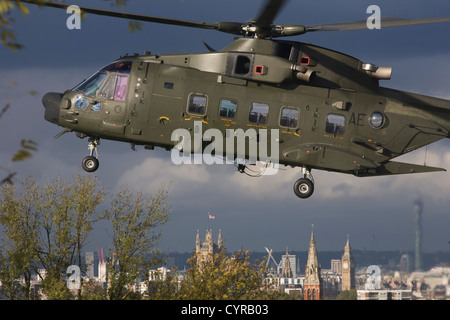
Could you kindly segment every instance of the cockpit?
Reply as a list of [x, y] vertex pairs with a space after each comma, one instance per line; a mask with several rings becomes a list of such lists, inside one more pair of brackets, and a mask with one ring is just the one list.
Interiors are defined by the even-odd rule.
[[75, 108], [79, 110], [85, 109], [90, 103], [87, 97], [96, 99], [97, 102], [92, 104], [90, 109], [93, 111], [101, 111], [101, 101], [111, 100], [120, 101], [125, 101], [126, 96], [128, 80], [132, 64], [132, 61], [118, 61], [106, 66], [76, 87], [71, 91], [78, 93], [82, 94], [75, 97]]
[[102, 97], [111, 100], [125, 100], [125, 96], [127, 91], [128, 78], [130, 73], [132, 63], [129, 61], [120, 61], [110, 64], [102, 69], [73, 89], [72, 91], [79, 92], [90, 97]]

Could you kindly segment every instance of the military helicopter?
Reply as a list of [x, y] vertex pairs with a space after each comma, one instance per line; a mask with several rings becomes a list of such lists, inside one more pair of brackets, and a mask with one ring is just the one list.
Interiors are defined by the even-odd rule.
[[[209, 52], [201, 53], [154, 55], [148, 52], [142, 55], [125, 56], [107, 65], [85, 81], [64, 93], [47, 93], [43, 98], [46, 120], [65, 129], [57, 137], [72, 131], [80, 138], [88, 138], [89, 156], [83, 159], [82, 166], [87, 172], [94, 172], [99, 168], [98, 147], [100, 139], [119, 141], [152, 149], [159, 146], [171, 151], [180, 144], [171, 137], [174, 131], [181, 128], [193, 133], [214, 128], [220, 131], [225, 138], [230, 129], [249, 128], [256, 129], [258, 141], [261, 130], [276, 130], [279, 149], [276, 156], [280, 166], [301, 167], [301, 177], [294, 183], [294, 193], [300, 198], [309, 198], [315, 189], [311, 169], [332, 171], [363, 177], [441, 171], [446, 169], [392, 161], [392, 159], [449, 136], [450, 124], [450, 101], [382, 87], [379, 81], [390, 79], [392, 68], [379, 66], [330, 49], [307, 43], [276, 39], [281, 37], [296, 36], [311, 32], [367, 29], [367, 20], [310, 26], [296, 25], [274, 25], [273, 21], [285, 4], [286, 0], [267, 0], [257, 18], [246, 22], [223, 22], [215, 23], [197, 22], [81, 7], [87, 13], [143, 21], [219, 31], [240, 36], [222, 50], [215, 51], [207, 45]], [[450, 21], [450, 18], [417, 19], [383, 18], [380, 27], [389, 27]], [[237, 152], [235, 147], [227, 157], [232, 161], [251, 158], [247, 146], [243, 155]], [[238, 170], [245, 173], [250, 165], [239, 163]], [[45, 3], [46, 6], [67, 9], [63, 4]], [[21, 1], [40, 5], [38, 1]], [[258, 161], [271, 162], [259, 156]]]

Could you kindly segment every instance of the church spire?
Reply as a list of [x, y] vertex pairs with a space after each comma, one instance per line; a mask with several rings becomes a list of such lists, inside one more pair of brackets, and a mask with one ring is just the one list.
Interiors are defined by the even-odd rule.
[[286, 253], [284, 261], [284, 265], [282, 273], [283, 277], [288, 278], [292, 278], [293, 276], [291, 267], [290, 262], [288, 250], [287, 246], [286, 249]]
[[200, 251], [200, 238], [199, 231], [197, 228], [196, 244], [196, 253], [199, 253]]
[[218, 242], [218, 248], [221, 249], [223, 244], [222, 236], [221, 231], [221, 229], [219, 229]]
[[309, 252], [308, 254], [307, 267], [308, 265], [313, 266], [311, 265], [318, 266], [319, 264], [318, 259], [316, 246], [316, 242], [314, 236], [314, 225], [312, 225], [312, 229], [310, 243]]
[[318, 259], [316, 243], [314, 236], [314, 225], [312, 225], [312, 228], [310, 244], [307, 261], [305, 268], [304, 293], [304, 300], [320, 300], [322, 295], [322, 289], [321, 268]]

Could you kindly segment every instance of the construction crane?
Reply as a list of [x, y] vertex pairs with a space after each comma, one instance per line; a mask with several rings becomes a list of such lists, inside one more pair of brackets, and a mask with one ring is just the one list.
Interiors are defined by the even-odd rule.
[[277, 272], [279, 268], [279, 264], [277, 263], [272, 255], [272, 249], [269, 250], [266, 246], [265, 249], [267, 251], [268, 255], [266, 263], [266, 270], [267, 270], [271, 260], [272, 260], [276, 267]]

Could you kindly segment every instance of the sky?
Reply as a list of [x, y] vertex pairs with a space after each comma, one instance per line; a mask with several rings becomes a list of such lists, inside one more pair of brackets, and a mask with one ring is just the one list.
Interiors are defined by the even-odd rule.
[[[353, 249], [413, 251], [414, 247], [414, 200], [420, 197], [424, 203], [423, 224], [424, 252], [450, 251], [450, 172], [371, 178], [358, 178], [353, 176], [314, 170], [315, 192], [310, 199], [302, 200], [293, 195], [293, 185], [300, 176], [300, 169], [286, 168], [274, 176], [254, 178], [238, 173], [233, 165], [172, 165], [169, 152], [162, 150], [147, 151], [142, 148], [132, 151], [129, 144], [103, 140], [99, 146], [100, 168], [96, 173], [101, 184], [113, 190], [126, 183], [134, 191], [155, 192], [161, 184], [170, 185], [168, 203], [172, 210], [170, 221], [162, 229], [161, 250], [182, 252], [194, 250], [197, 228], [203, 239], [207, 228], [212, 228], [215, 240], [221, 228], [225, 246], [232, 251], [242, 249], [262, 251], [267, 247], [277, 251], [307, 251], [313, 225], [318, 250], [343, 250], [349, 233]], [[87, 141], [70, 134], [53, 139], [63, 129], [45, 121], [41, 97], [47, 92], [62, 92], [73, 87], [105, 65], [122, 55], [150, 51], [156, 54], [198, 52], [207, 52], [200, 39], [220, 50], [232, 42], [234, 36], [212, 31], [144, 23], [141, 31], [129, 33], [126, 21], [89, 15], [81, 23], [81, 30], [68, 30], [65, 23], [69, 15], [62, 10], [29, 6], [30, 14], [24, 18], [16, 9], [14, 28], [17, 38], [25, 47], [17, 53], [0, 46], [0, 106], [10, 103], [11, 107], [0, 120], [0, 164], [4, 169], [23, 139], [32, 139], [38, 143], [39, 150], [30, 161], [12, 164], [20, 179], [30, 175], [40, 179], [72, 176], [81, 171], [81, 161], [88, 154]], [[450, 99], [450, 42], [448, 38], [450, 23], [355, 31], [311, 33], [289, 39], [324, 46], [381, 66], [393, 66], [393, 79], [381, 83], [387, 87]], [[420, 1], [315, 0], [311, 1], [290, 1], [274, 22], [309, 25], [367, 19], [367, 6], [374, 4], [380, 6], [382, 15], [409, 18], [422, 18], [450, 16], [450, 3], [436, 0]], [[228, 21], [246, 21], [257, 16], [263, 2], [255, 0], [160, 0], [142, 1], [130, 0], [124, 11], [165, 17], [207, 22]], [[450, 141], [441, 141], [402, 157], [397, 160], [421, 164], [426, 160], [428, 165], [450, 169]], [[109, 246], [104, 225], [95, 229], [90, 245], [93, 251], [98, 246]], [[100, 8], [111, 8], [110, 1], [73, 1], [69, 4]], [[215, 220], [208, 220], [208, 213], [215, 216]], [[27, 94], [31, 90], [37, 91], [37, 95]]]

